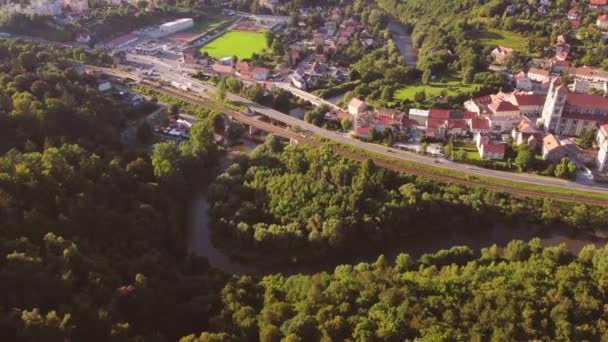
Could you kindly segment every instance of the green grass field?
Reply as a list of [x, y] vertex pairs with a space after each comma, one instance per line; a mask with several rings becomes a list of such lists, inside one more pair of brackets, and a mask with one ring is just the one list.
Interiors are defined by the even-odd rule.
[[518, 51], [523, 51], [526, 49], [527, 39], [515, 33], [507, 31], [492, 29], [481, 31], [474, 35], [473, 39], [479, 40], [483, 45], [490, 46], [494, 47], [499, 45], [505, 47], [512, 48]]
[[250, 58], [253, 53], [257, 53], [263, 50], [266, 46], [266, 40], [263, 32], [230, 31], [201, 47], [201, 52], [207, 52], [211, 57], [220, 58], [232, 56], [236, 56], [240, 59]]
[[194, 22], [194, 26], [185, 32], [190, 33], [196, 34], [201, 33], [217, 28], [234, 20], [232, 17], [225, 16], [220, 14], [213, 14], [209, 13], [204, 15], [198, 19]]
[[424, 90], [428, 99], [432, 97], [440, 95], [443, 90], [447, 91], [447, 95], [457, 95], [475, 90], [475, 84], [467, 85], [463, 85], [459, 79], [451, 78], [447, 78], [442, 80], [432, 82], [427, 85], [423, 85], [419, 83], [412, 85], [408, 85], [395, 91], [394, 99], [399, 100], [404, 100], [406, 99], [413, 100], [416, 93]]

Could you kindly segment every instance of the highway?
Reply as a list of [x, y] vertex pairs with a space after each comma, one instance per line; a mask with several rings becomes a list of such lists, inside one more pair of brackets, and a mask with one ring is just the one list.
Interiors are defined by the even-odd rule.
[[[365, 151], [409, 162], [413, 162], [448, 171], [459, 171], [474, 176], [492, 178], [506, 181], [517, 182], [533, 185], [541, 185], [569, 190], [574, 190], [608, 194], [608, 187], [586, 185], [551, 177], [546, 177], [523, 173], [514, 173], [474, 167], [469, 165], [456, 163], [442, 159], [437, 159], [361, 141], [341, 134], [318, 127], [301, 120], [233, 94], [228, 93], [227, 98], [236, 104], [246, 106], [263, 115], [293, 127], [298, 127], [319, 136], [345, 145], [355, 147]], [[193, 78], [180, 74], [179, 70], [172, 70], [164, 69], [161, 73], [164, 79], [172, 79], [185, 81], [194, 84], [193, 92], [197, 92], [200, 97], [209, 97], [215, 92], [216, 88]], [[91, 67], [92, 70], [99, 70], [122, 78], [129, 77], [133, 79], [139, 79], [134, 73], [120, 72], [115, 70]], [[198, 93], [198, 89], [203, 90]]]

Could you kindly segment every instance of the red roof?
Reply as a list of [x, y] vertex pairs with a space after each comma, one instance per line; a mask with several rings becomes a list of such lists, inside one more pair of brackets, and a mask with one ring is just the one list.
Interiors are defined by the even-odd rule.
[[476, 112], [466, 111], [463, 114], [463, 119], [473, 119], [477, 118], [477, 114]]
[[577, 28], [580, 26], [580, 20], [570, 20], [570, 23], [572, 27]]
[[449, 119], [450, 117], [450, 112], [449, 110], [441, 109], [431, 109], [430, 108], [428, 117], [430, 118], [443, 119]]
[[570, 65], [571, 64], [567, 61], [557, 60], [555, 60], [553, 61], [554, 65], [561, 67], [569, 67]]
[[463, 119], [449, 119], [448, 122], [448, 128], [451, 129], [465, 129], [468, 127], [467, 120]]
[[519, 94], [515, 94], [514, 96], [519, 106], [539, 106], [544, 105], [545, 101], [545, 96], [543, 95], [537, 94], [527, 95]]
[[369, 135], [370, 129], [369, 127], [357, 127], [355, 132], [359, 135]]
[[491, 143], [484, 143], [483, 145], [482, 143], [484, 153], [504, 154], [505, 152], [505, 144], [501, 143], [497, 144]]
[[489, 120], [485, 119], [471, 119], [471, 128], [473, 129], [486, 130], [490, 128], [490, 124]]
[[608, 21], [608, 15], [604, 14], [598, 17], [598, 21], [599, 21], [603, 22]]
[[531, 68], [528, 70], [528, 74], [533, 74], [542, 76], [547, 77], [549, 76], [549, 72], [547, 70], [535, 68]]
[[216, 63], [212, 65], [212, 70], [217, 73], [228, 74], [232, 74], [234, 71], [233, 67], [228, 65], [224, 65], [217, 63]]
[[445, 125], [446, 121], [446, 119], [432, 118], [428, 118], [427, 121], [427, 128], [431, 129], [435, 129]]
[[498, 101], [500, 102], [495, 102], [489, 105], [489, 108], [494, 112], [506, 112], [517, 111], [520, 109], [509, 101]]
[[608, 98], [602, 96], [598, 96], [585, 94], [573, 93], [569, 93], [566, 98], [566, 105], [579, 107], [584, 108], [597, 109], [608, 110]]
[[604, 135], [608, 136], [608, 124], [604, 124], [606, 125], [602, 125], [600, 128], [600, 129], [604, 134]]
[[590, 0], [590, 4], [592, 5], [599, 6], [604, 6], [608, 4], [608, 1], [606, 0]]

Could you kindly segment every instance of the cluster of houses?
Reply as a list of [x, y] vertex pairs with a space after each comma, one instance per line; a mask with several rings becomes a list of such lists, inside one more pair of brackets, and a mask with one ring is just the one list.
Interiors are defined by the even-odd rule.
[[[297, 67], [291, 78], [292, 83], [299, 89], [306, 89], [310, 87], [317, 78], [332, 78], [339, 82], [344, 82], [347, 78], [348, 70], [344, 68], [339, 68], [328, 64], [327, 62], [340, 48], [352, 44], [355, 39], [364, 51], [376, 43], [373, 36], [366, 28], [366, 27], [354, 18], [350, 17], [342, 20], [344, 13], [343, 9], [336, 7], [330, 11], [330, 15], [325, 22], [323, 27], [314, 30], [309, 37], [290, 45], [290, 64]], [[305, 61], [308, 51], [316, 51], [310, 62], [300, 63]]]

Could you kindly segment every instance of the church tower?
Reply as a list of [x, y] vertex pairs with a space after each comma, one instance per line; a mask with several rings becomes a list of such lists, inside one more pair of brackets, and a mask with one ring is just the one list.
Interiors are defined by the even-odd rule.
[[542, 115], [542, 121], [545, 131], [559, 134], [559, 126], [560, 120], [564, 106], [567, 92], [567, 89], [560, 76], [551, 81], [550, 87], [544, 105]]

